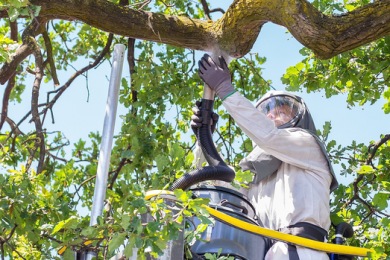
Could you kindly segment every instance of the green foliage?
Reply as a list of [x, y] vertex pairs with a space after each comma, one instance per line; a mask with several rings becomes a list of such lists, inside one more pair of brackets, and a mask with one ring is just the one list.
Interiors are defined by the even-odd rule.
[[390, 142], [388, 141], [382, 145], [376, 150], [377, 144], [372, 143], [368, 146], [361, 144], [354, 143], [346, 147], [336, 146], [336, 142], [332, 141], [333, 143], [331, 151], [332, 158], [335, 162], [339, 162], [343, 160], [348, 160], [348, 163], [341, 163], [342, 169], [341, 174], [354, 180], [349, 183], [342, 183], [339, 188], [335, 191], [332, 201], [333, 212], [332, 217], [333, 224], [345, 221], [353, 225], [355, 233], [355, 237], [348, 242], [352, 245], [359, 246], [362, 241], [366, 240], [366, 247], [373, 248], [376, 250], [376, 254], [371, 258], [376, 259], [383, 259], [388, 253], [388, 243], [384, 242], [389, 236], [388, 228], [389, 218], [387, 211], [390, 192], [390, 187], [388, 182], [390, 170], [388, 166], [389, 146]]
[[347, 12], [352, 11], [357, 8], [367, 4], [371, 2], [368, 0], [345, 0], [341, 1], [325, 0], [316, 0], [312, 1], [312, 2], [315, 7], [316, 7], [322, 12], [329, 15], [343, 13]]
[[25, 16], [33, 18], [34, 17], [38, 16], [38, 15], [40, 11], [40, 7], [36, 6], [33, 6], [29, 5], [29, 1], [27, 0], [5, 0], [5, 2], [2, 1], [0, 6], [0, 10], [7, 10], [8, 16], [11, 22], [15, 21], [19, 16]]
[[385, 113], [389, 113], [389, 104], [390, 104], [388, 83], [390, 76], [390, 68], [389, 64], [390, 56], [390, 37], [384, 37], [384, 38], [361, 47], [339, 55], [328, 60], [319, 60], [308, 49], [302, 49], [301, 54], [306, 57], [302, 62], [288, 68], [282, 79], [284, 83], [289, 84], [289, 90], [294, 91], [305, 89], [308, 93], [323, 90], [328, 98], [332, 96], [344, 93], [348, 95], [347, 102], [350, 106], [359, 105], [363, 105], [368, 102], [371, 104], [382, 98], [386, 101], [383, 109]]
[[2, 46], [2, 48], [0, 50], [0, 62], [3, 63], [6, 61], [9, 61], [9, 57], [13, 52], [17, 45], [15, 45], [15, 42], [9, 38], [5, 36], [7, 33], [7, 32], [6, 28], [2, 28], [2, 31], [0, 35], [0, 46]]
[[206, 253], [205, 255], [205, 259], [210, 260], [233, 260], [236, 258], [232, 256], [221, 256], [222, 249], [220, 249], [217, 254]]
[[[203, 199], [192, 199], [191, 193], [177, 190], [174, 197], [158, 196], [146, 201], [145, 191], [165, 189], [176, 179], [192, 169], [194, 137], [189, 126], [192, 105], [202, 97], [203, 85], [197, 74], [196, 53], [191, 50], [136, 40], [135, 66], [130, 79], [124, 77], [121, 82], [119, 101], [128, 111], [122, 117], [121, 131], [115, 136], [110, 165], [104, 213], [95, 226], [89, 226], [95, 179], [102, 133], [90, 133], [88, 139], [70, 143], [60, 131], [44, 132], [46, 152], [44, 170], [38, 173], [34, 170], [39, 160], [37, 149], [38, 138], [37, 131], [23, 128], [21, 132], [4, 127], [0, 133], [0, 252], [11, 259], [73, 259], [73, 251], [90, 250], [98, 252], [99, 257], [107, 259], [122, 250], [127, 257], [133, 254], [133, 248], [138, 248], [141, 259], [149, 255], [155, 257], [162, 253], [169, 240], [177, 239], [186, 219], [195, 216], [202, 222], [195, 230], [187, 229], [185, 235], [187, 243], [199, 238], [201, 234], [212, 221], [202, 205], [208, 203]], [[345, 179], [332, 196], [332, 219], [335, 224], [345, 220], [354, 226], [356, 237], [347, 241], [350, 245], [370, 247], [376, 250], [375, 259], [385, 258], [390, 254], [389, 237], [390, 152], [388, 135], [382, 135], [378, 141], [367, 144], [355, 142], [345, 147], [328, 138], [332, 128], [327, 122], [318, 133], [325, 143], [334, 164], [341, 167], [340, 175]], [[305, 90], [309, 92], [324, 91], [327, 97], [344, 93], [348, 95], [348, 105], [372, 104], [382, 97], [388, 102], [383, 106], [384, 113], [390, 113], [389, 66], [390, 37], [387, 37], [329, 60], [319, 60], [307, 49], [300, 50], [304, 60], [286, 71], [283, 80], [292, 91]], [[86, 66], [94, 62], [108, 42], [109, 34], [81, 22], [54, 20], [45, 24], [52, 48], [52, 56], [56, 69], [65, 75], [60, 80], [64, 85], [68, 70], [73, 71], [78, 65]], [[253, 149], [251, 142], [221, 107], [221, 101], [216, 99], [215, 110], [221, 116], [214, 137], [218, 149], [229, 164], [237, 169], [235, 187], [246, 186], [253, 177], [251, 173], [239, 171], [237, 163]], [[233, 84], [250, 100], [255, 101], [271, 88], [271, 82], [263, 78], [261, 67], [267, 59], [252, 53], [229, 64], [233, 77]], [[10, 20], [18, 22], [20, 28], [27, 26], [40, 9], [29, 5], [27, 1], [10, 0], [0, 4], [0, 10], [7, 10], [9, 18], [0, 21], [0, 63], [7, 62], [21, 42], [15, 42], [10, 39]], [[168, 14], [183, 15], [195, 18], [205, 18], [200, 4], [192, 1], [177, 0], [170, 3], [159, 1], [142, 8]], [[17, 69], [16, 82], [9, 100], [21, 102], [28, 87], [26, 68], [35, 68], [34, 59], [25, 59]], [[328, 1], [312, 1], [324, 13], [338, 13], [354, 9], [368, 1]], [[53, 86], [53, 75], [48, 65], [45, 69], [44, 83]], [[41, 34], [36, 37], [46, 61], [49, 54]], [[139, 8], [145, 1], [128, 1], [130, 7]], [[207, 254], [206, 259], [231, 259], [225, 256]], [[112, 47], [99, 63], [109, 63]], [[123, 37], [114, 36], [113, 43], [128, 43]]]

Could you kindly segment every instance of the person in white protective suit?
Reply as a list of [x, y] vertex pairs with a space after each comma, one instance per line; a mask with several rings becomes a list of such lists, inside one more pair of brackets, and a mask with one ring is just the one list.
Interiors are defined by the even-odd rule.
[[[253, 151], [240, 162], [241, 169], [255, 172], [254, 179], [250, 185], [248, 193], [248, 197], [256, 209], [259, 220], [264, 227], [295, 235], [322, 241], [326, 240], [330, 223], [330, 194], [338, 185], [325, 149], [316, 135], [316, 130], [309, 111], [301, 98], [283, 91], [273, 91], [261, 98], [255, 106], [248, 100], [236, 91], [232, 85], [230, 72], [224, 59], [220, 56], [219, 61], [220, 65], [213, 61], [209, 55], [205, 54], [199, 62], [199, 74], [201, 78], [216, 94], [223, 102], [225, 108], [238, 125], [255, 144]], [[275, 241], [267, 252], [265, 259], [292, 259], [311, 260], [330, 259], [326, 253]], [[191, 123], [192, 128], [199, 127], [201, 120], [200, 114], [195, 111]]]

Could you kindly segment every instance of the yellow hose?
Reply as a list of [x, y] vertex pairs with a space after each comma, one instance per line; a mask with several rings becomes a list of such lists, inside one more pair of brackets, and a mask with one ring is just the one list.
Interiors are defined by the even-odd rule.
[[[325, 252], [346, 255], [363, 256], [367, 256], [374, 251], [367, 248], [363, 248], [350, 246], [340, 245], [327, 243], [292, 235], [261, 227], [238, 219], [214, 209], [208, 206], [204, 205], [202, 206], [214, 217], [230, 225], [249, 232], [280, 241], [281, 241], [316, 250]], [[162, 195], [174, 195], [173, 191], [157, 190], [153, 190], [146, 193], [145, 199], [149, 200], [151, 198], [155, 196]]]
[[145, 195], [145, 199], [148, 200], [149, 200], [153, 197], [161, 195], [174, 195], [174, 192], [173, 191], [161, 190], [150, 190], [152, 191], [147, 191]]

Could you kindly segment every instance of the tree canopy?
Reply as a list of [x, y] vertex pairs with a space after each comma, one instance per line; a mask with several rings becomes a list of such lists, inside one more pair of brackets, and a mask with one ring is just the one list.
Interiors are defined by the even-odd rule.
[[[204, 202], [192, 199], [188, 192], [175, 191], [182, 209], [178, 214], [168, 210], [163, 200], [146, 201], [144, 197], [146, 190], [165, 189], [177, 178], [191, 169], [195, 139], [189, 127], [192, 106], [202, 95], [202, 83], [197, 74], [196, 50], [222, 53], [233, 58], [229, 65], [234, 85], [250, 100], [255, 100], [270, 89], [272, 82], [263, 77], [261, 66], [267, 60], [252, 50], [254, 42], [261, 36], [262, 26], [269, 22], [285, 27], [304, 47], [301, 51], [302, 61], [289, 67], [281, 79], [287, 90], [313, 92], [323, 91], [328, 99], [346, 92], [348, 106], [373, 104], [379, 100], [386, 100], [381, 113], [390, 113], [390, 0], [313, 0], [234, 0], [227, 9], [213, 7], [205, 1], [64, 0], [0, 0], [0, 83], [3, 89], [0, 123], [0, 259], [61, 259], [73, 259], [73, 251], [88, 249], [96, 251], [105, 260], [122, 250], [129, 257], [134, 246], [153, 256], [160, 255], [168, 240], [177, 238], [182, 218], [194, 214], [207, 215], [200, 206]], [[390, 193], [390, 133], [385, 133], [368, 143], [353, 142], [345, 147], [328, 138], [332, 127], [327, 123], [317, 132], [325, 143], [333, 163], [342, 167], [339, 175], [348, 176], [351, 182], [340, 186], [331, 196], [332, 222], [336, 224], [344, 220], [354, 226], [355, 236], [348, 240], [348, 244], [375, 249], [374, 259], [385, 259], [390, 253], [390, 214], [388, 202]], [[89, 220], [102, 133], [91, 132], [88, 139], [70, 143], [61, 130], [47, 131], [46, 126], [54, 122], [56, 105], [70, 88], [76, 88], [74, 82], [81, 77], [89, 78], [87, 72], [103, 64], [110, 64], [113, 47], [117, 42], [127, 46], [128, 78], [122, 77], [119, 101], [126, 109], [119, 134], [115, 136], [110, 165], [104, 214], [98, 219], [98, 225], [90, 227]], [[252, 175], [239, 170], [238, 163], [252, 148], [251, 142], [235, 124], [233, 119], [222, 110], [214, 138], [219, 150], [237, 173], [234, 184], [246, 186]], [[9, 117], [9, 102], [22, 102], [26, 95], [31, 101], [30, 110], [18, 119]], [[140, 215], [149, 213], [155, 221], [142, 223]], [[214, 106], [222, 105], [218, 98]], [[65, 72], [74, 71], [68, 78]]]

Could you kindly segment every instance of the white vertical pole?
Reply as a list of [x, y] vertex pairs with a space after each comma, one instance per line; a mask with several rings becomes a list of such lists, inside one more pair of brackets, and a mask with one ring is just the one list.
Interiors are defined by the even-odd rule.
[[[124, 57], [125, 45], [121, 44], [116, 44], [114, 47], [113, 60], [110, 80], [107, 100], [106, 105], [104, 122], [102, 136], [102, 140], [100, 149], [98, 165], [96, 177], [93, 201], [90, 222], [90, 226], [97, 224], [97, 219], [102, 213], [104, 204], [110, 161], [114, 130], [117, 107], [119, 94], [119, 90], [122, 72]], [[93, 252], [87, 252], [87, 259], [91, 259], [97, 255]]]

